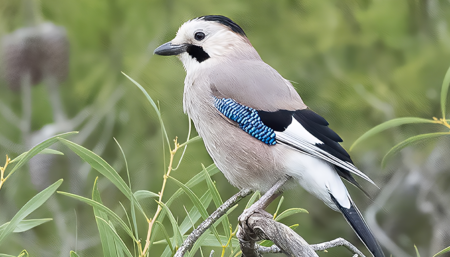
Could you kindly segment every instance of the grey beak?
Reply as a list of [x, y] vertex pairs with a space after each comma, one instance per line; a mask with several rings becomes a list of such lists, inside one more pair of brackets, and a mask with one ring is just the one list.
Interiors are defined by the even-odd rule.
[[170, 42], [168, 42], [160, 46], [154, 50], [154, 54], [165, 56], [176, 55], [180, 54], [186, 51], [187, 46], [183, 44], [181, 45], [175, 45]]

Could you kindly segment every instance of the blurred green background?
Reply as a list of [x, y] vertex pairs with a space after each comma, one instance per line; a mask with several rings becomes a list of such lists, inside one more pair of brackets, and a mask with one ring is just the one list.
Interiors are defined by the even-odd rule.
[[[396, 117], [411, 116], [431, 118], [440, 114], [440, 89], [443, 77], [450, 64], [450, 2], [442, 0], [356, 0], [334, 1], [299, 0], [199, 1], [113, 0], [1, 0], [0, 5], [0, 37], [3, 41], [1, 60], [3, 77], [0, 81], [0, 159], [7, 154], [14, 157], [41, 141], [58, 133], [77, 130], [81, 133], [71, 139], [100, 155], [125, 176], [125, 164], [113, 137], [121, 144], [127, 157], [133, 190], [144, 189], [156, 192], [160, 190], [168, 154], [163, 145], [160, 126], [156, 115], [142, 93], [122, 75], [121, 70], [138, 81], [159, 104], [169, 137], [184, 142], [188, 129], [188, 119], [182, 109], [184, 70], [178, 59], [153, 56], [152, 52], [159, 45], [172, 39], [182, 22], [202, 15], [217, 14], [228, 16], [241, 26], [263, 59], [293, 83], [306, 104], [328, 120], [331, 127], [344, 139], [343, 146], [347, 149], [364, 132], [382, 122]], [[394, 158], [384, 170], [380, 165], [381, 158], [392, 146], [409, 136], [443, 130], [437, 125], [410, 125], [387, 131], [361, 143], [350, 153], [357, 166], [366, 173], [380, 186], [381, 190], [364, 183], [375, 200], [371, 202], [355, 189], [349, 189], [388, 254], [398, 257], [414, 256], [414, 244], [424, 256], [430, 256], [450, 244], [450, 192], [447, 185], [450, 181], [449, 139], [444, 137], [407, 148]], [[27, 249], [31, 256], [68, 256], [69, 250], [76, 250], [82, 256], [102, 256], [92, 207], [57, 194], [31, 217], [51, 217], [55, 220], [28, 232], [15, 234], [0, 246], [0, 252], [17, 255], [22, 249]], [[39, 156], [13, 176], [0, 191], [0, 224], [8, 221], [29, 198], [58, 179], [65, 178], [61, 190], [89, 197], [95, 177], [99, 175], [66, 148], [57, 146], [66, 156]], [[22, 28], [40, 26], [47, 21], [59, 27], [59, 35], [67, 34], [67, 42], [61, 39], [42, 44], [51, 53], [63, 52], [53, 62], [33, 87], [12, 85], [10, 76], [20, 72], [19, 66], [9, 67], [20, 44], [10, 38], [13, 32]], [[285, 224], [300, 224], [296, 231], [310, 243], [318, 243], [342, 236], [360, 248], [364, 247], [342, 217], [298, 187], [286, 193], [282, 208], [302, 207], [310, 212], [285, 219]], [[184, 183], [201, 170], [201, 163], [208, 165], [212, 163], [200, 140], [189, 146], [179, 169], [171, 175]], [[123, 211], [119, 203], [125, 199], [111, 183], [100, 176], [99, 186], [105, 204], [122, 216]], [[220, 173], [213, 177], [224, 200], [237, 192]], [[185, 217], [184, 204], [188, 209], [193, 204], [186, 198], [171, 208], [179, 220]], [[348, 250], [337, 248], [319, 256], [350, 256]], [[152, 199], [145, 203], [146, 212], [153, 214], [157, 205]], [[165, 246], [153, 247], [150, 256], [158, 256]], [[24, 63], [39, 62], [29, 54], [24, 54]], [[168, 181], [167, 198], [178, 186]], [[242, 206], [230, 216], [235, 226]], [[206, 189], [206, 184], [196, 188], [198, 195]], [[146, 223], [142, 220], [141, 232], [145, 231]], [[274, 212], [276, 204], [268, 210]]]

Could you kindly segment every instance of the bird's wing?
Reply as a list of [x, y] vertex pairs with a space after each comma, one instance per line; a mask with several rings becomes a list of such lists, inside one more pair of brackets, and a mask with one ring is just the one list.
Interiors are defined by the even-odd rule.
[[326, 120], [306, 107], [298, 94], [289, 82], [283, 78], [272, 68], [263, 62], [241, 62], [227, 66], [226, 70], [223, 66], [218, 66], [212, 69], [210, 74], [211, 88], [215, 101], [215, 106], [224, 116], [233, 121], [242, 129], [255, 138], [269, 145], [274, 145], [278, 143], [284, 144], [311, 156], [322, 159], [334, 165], [339, 175], [361, 189], [359, 185], [350, 174], [355, 174], [376, 185], [369, 177], [356, 168], [347, 152], [339, 143], [343, 141], [334, 131], [329, 128]]

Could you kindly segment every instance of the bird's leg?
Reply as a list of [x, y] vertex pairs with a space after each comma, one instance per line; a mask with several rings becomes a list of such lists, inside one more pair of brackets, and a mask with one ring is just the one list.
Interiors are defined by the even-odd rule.
[[247, 220], [252, 214], [256, 213], [260, 213], [271, 218], [273, 216], [267, 212], [266, 213], [265, 208], [282, 193], [280, 190], [284, 185], [291, 177], [287, 176], [286, 176], [284, 177], [283, 177], [279, 180], [257, 201], [247, 209], [240, 215], [238, 219], [241, 227], [246, 225]]

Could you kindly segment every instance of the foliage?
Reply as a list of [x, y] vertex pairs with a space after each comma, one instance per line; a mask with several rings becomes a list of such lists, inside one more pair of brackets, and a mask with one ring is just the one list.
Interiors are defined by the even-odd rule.
[[[450, 86], [450, 66], [445, 76], [442, 84], [441, 95], [441, 102], [442, 118], [425, 119], [417, 117], [411, 117], [397, 118], [390, 120], [378, 125], [366, 132], [357, 139], [353, 144], [350, 149], [365, 139], [383, 131], [387, 129], [395, 127], [406, 124], [421, 123], [426, 123], [439, 124], [443, 125], [446, 129], [450, 129], [450, 126], [446, 117], [446, 105], [448, 93], [448, 89]], [[390, 149], [383, 158], [382, 163], [383, 168], [387, 161], [395, 154], [405, 147], [414, 143], [418, 141], [446, 135], [450, 135], [450, 132], [436, 132], [430, 133], [422, 134], [410, 137], [399, 143]]]
[[[179, 26], [188, 19], [207, 14], [220, 14], [228, 16], [241, 25], [263, 59], [293, 83], [307, 105], [330, 122], [330, 127], [344, 139], [343, 146], [348, 149], [353, 141], [365, 132], [379, 124], [397, 117], [431, 117], [441, 112], [440, 84], [450, 59], [450, 3], [441, 0], [396, 1], [386, 0], [302, 1], [298, 0], [272, 1], [141, 0], [96, 0], [61, 1], [51, 0], [1, 0], [0, 5], [0, 39], [20, 28], [31, 26], [27, 2], [35, 2], [34, 13], [40, 22], [50, 22], [65, 28], [70, 45], [69, 76], [59, 86], [63, 109], [70, 120], [88, 114], [88, 118], [72, 128], [39, 137], [37, 141], [28, 140], [35, 134], [49, 131], [54, 121], [53, 109], [47, 80], [31, 89], [31, 101], [24, 101], [24, 92], [11, 92], [5, 81], [0, 78], [0, 156], [18, 156], [39, 142], [65, 131], [81, 131], [69, 141], [90, 150], [105, 160], [134, 191], [133, 204], [112, 182], [59, 143], [51, 150], [64, 151], [65, 156], [39, 155], [10, 176], [0, 191], [0, 223], [8, 222], [31, 197], [62, 177], [65, 181], [58, 190], [72, 193], [92, 200], [93, 183], [98, 175], [97, 185], [103, 204], [119, 216], [132, 230], [134, 235], [146, 236], [148, 222], [134, 202], [138, 201], [148, 218], [152, 218], [159, 205], [154, 201], [163, 181], [162, 174], [167, 172], [168, 157], [167, 142], [176, 135], [185, 135], [188, 129], [187, 118], [182, 109], [184, 70], [176, 59], [152, 56], [153, 48], [173, 38]], [[97, 226], [102, 220], [93, 219], [91, 206], [57, 194], [42, 208], [37, 209], [29, 219], [52, 217], [55, 222], [47, 222], [23, 233], [11, 233], [0, 249], [16, 255], [25, 247], [31, 256], [62, 256], [73, 250], [79, 255], [101, 256], [103, 250]], [[416, 207], [415, 187], [411, 186], [406, 192], [398, 192], [388, 199], [387, 213], [376, 215], [380, 225], [398, 246], [414, 257], [413, 241], [418, 248], [432, 255], [442, 249], [432, 249], [433, 231], [429, 224], [434, 220], [429, 214], [421, 214]], [[436, 145], [429, 143], [407, 149], [414, 151], [414, 159], [400, 164], [393, 162], [384, 172], [380, 172], [379, 163], [384, 155], [393, 145], [415, 135], [442, 132], [441, 127], [430, 123], [416, 123], [386, 130], [381, 134], [366, 139], [351, 154], [353, 161], [382, 188], [404, 165], [424, 160]], [[325, 235], [330, 238], [344, 237], [357, 244], [358, 240], [342, 218], [302, 190], [292, 190], [285, 193], [283, 206], [307, 209], [312, 215], [291, 216], [282, 221], [288, 224], [298, 224], [302, 235], [313, 243], [323, 241]], [[195, 186], [187, 183], [204, 162], [206, 167], [212, 162], [201, 142], [189, 144], [175, 178], [196, 193], [209, 213], [213, 208], [210, 184], [205, 180]], [[184, 234], [193, 226], [187, 215], [195, 207], [173, 180], [167, 179], [166, 197], [177, 195], [176, 200], [165, 200]], [[159, 237], [150, 239], [157, 243], [150, 249], [156, 253], [165, 251], [173, 234], [170, 220], [163, 218], [160, 223], [166, 228], [167, 237], [157, 221], [154, 229]], [[162, 131], [158, 116], [141, 92], [131, 85], [121, 71], [127, 73], [143, 86], [153, 98], [165, 121], [167, 136], [161, 141]], [[216, 174], [210, 178], [224, 200], [236, 191], [216, 169]], [[113, 221], [118, 234], [134, 255], [133, 240]], [[365, 197], [348, 187], [353, 200], [364, 210]], [[437, 184], [446, 188], [449, 175], [437, 177]], [[228, 216], [232, 224], [244, 206], [240, 206]], [[30, 103], [32, 112], [27, 120], [23, 108], [26, 102]], [[219, 224], [216, 228], [220, 236], [231, 233]], [[21, 124], [30, 123], [30, 133], [22, 133]], [[120, 149], [114, 141], [113, 136], [119, 141], [127, 157], [127, 164]], [[214, 234], [210, 234], [202, 240], [219, 242]], [[346, 256], [346, 250], [335, 249], [334, 256]], [[37, 168], [48, 172], [36, 176], [33, 170]], [[131, 212], [135, 212], [137, 231], [132, 222]], [[190, 218], [200, 220], [202, 215], [198, 212]], [[130, 223], [120, 203], [127, 207]], [[368, 188], [368, 192], [378, 196], [378, 191]], [[174, 160], [177, 165], [181, 156], [179, 152]], [[277, 205], [268, 207], [275, 214]], [[447, 142], [447, 137], [440, 137], [440, 142]], [[131, 174], [127, 180], [127, 166]], [[164, 208], [160, 214], [166, 216]]]

